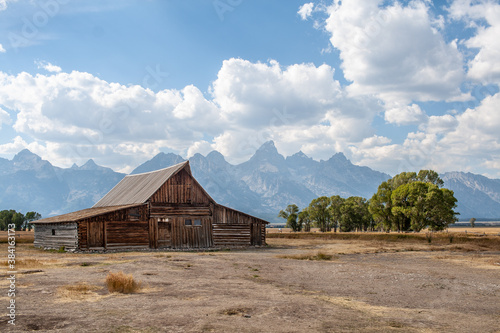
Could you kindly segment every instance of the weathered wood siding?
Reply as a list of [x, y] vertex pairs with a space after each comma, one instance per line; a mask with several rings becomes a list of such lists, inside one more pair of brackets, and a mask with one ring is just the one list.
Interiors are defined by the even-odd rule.
[[106, 230], [105, 246], [107, 249], [133, 247], [149, 247], [148, 230], [148, 221], [109, 221], [105, 222]]
[[112, 248], [127, 246], [123, 244], [130, 243], [130, 247], [144, 246], [148, 246], [148, 227], [147, 218], [148, 212], [147, 205], [118, 210], [78, 221], [78, 244], [80, 249], [103, 249], [108, 247], [108, 243]]
[[213, 238], [214, 246], [251, 246], [251, 232], [249, 224], [213, 224]]
[[[265, 221], [241, 212], [219, 205], [215, 205], [214, 209], [213, 218], [214, 232], [213, 234], [215, 246], [228, 246], [233, 245], [237, 246], [258, 245], [265, 245]], [[242, 226], [241, 228], [237, 228], [238, 225]], [[227, 224], [227, 228], [223, 226]], [[230, 242], [232, 238], [233, 243]]]
[[265, 229], [265, 224], [261, 223], [252, 223], [251, 226], [251, 245], [264, 245], [265, 243], [265, 234], [266, 236]]
[[75, 250], [78, 246], [78, 228], [76, 222], [72, 222], [68, 223], [40, 224], [34, 224], [35, 232], [34, 247], [41, 247], [51, 249], [58, 249], [63, 247], [67, 250]]
[[176, 205], [154, 202], [156, 203], [151, 203], [150, 210], [150, 217], [161, 218], [172, 216], [211, 216], [211, 210], [209, 206], [178, 205]]
[[158, 247], [161, 248], [170, 248], [172, 245], [172, 224], [171, 222], [167, 222], [161, 221], [162, 222], [158, 222]]
[[[171, 217], [171, 244], [172, 248], [182, 249], [195, 248], [208, 248], [213, 246], [212, 233], [212, 227], [211, 218], [207, 217], [203, 218], [198, 218], [202, 221], [200, 226], [195, 225], [185, 226], [185, 217]], [[192, 222], [195, 221], [193, 217]]]
[[183, 169], [174, 176], [167, 180], [150, 199], [150, 203], [177, 204], [182, 204], [201, 205], [208, 206], [210, 203], [210, 199], [206, 194], [202, 188], [192, 177], [187, 171]]

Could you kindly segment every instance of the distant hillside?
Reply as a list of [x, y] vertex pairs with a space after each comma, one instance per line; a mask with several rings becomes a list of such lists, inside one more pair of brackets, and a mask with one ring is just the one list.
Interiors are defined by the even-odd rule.
[[28, 150], [22, 150], [11, 161], [3, 159], [0, 163], [0, 209], [13, 209], [24, 212], [31, 211], [38, 211], [44, 216], [60, 214], [90, 207], [101, 197], [105, 194], [125, 176], [108, 168], [100, 167], [90, 160], [81, 167], [75, 166], [66, 169], [55, 167], [49, 162], [42, 159]]
[[[327, 160], [316, 161], [300, 152], [286, 158], [278, 152], [273, 142], [269, 141], [262, 145], [248, 161], [238, 165], [233, 165], [227, 162], [221, 153], [214, 151], [205, 156], [197, 154], [190, 158], [191, 168], [195, 177], [206, 190], [217, 202], [273, 222], [284, 222], [277, 218], [278, 211], [295, 202], [301, 209], [308, 205], [312, 199], [324, 195], [359, 196], [370, 198], [376, 191], [379, 184], [391, 177], [387, 174], [353, 164], [341, 153], [337, 153]], [[75, 165], [70, 168], [59, 168], [24, 149], [11, 160], [0, 159], [0, 209], [14, 209], [24, 212], [35, 210], [46, 216], [65, 213], [90, 207], [122, 179], [125, 175], [97, 165], [91, 160], [79, 167]], [[461, 214], [459, 218], [500, 218], [500, 180], [469, 173], [451, 172], [441, 175], [446, 187], [454, 191], [458, 201], [458, 210]], [[147, 172], [167, 167], [185, 161], [180, 155], [161, 153], [136, 168], [131, 174]]]
[[481, 219], [498, 219], [500, 216], [500, 179], [491, 179], [477, 174], [458, 172], [449, 172], [441, 175], [445, 183], [445, 187], [453, 190], [458, 201], [457, 209], [460, 213], [459, 219], [469, 219], [473, 217]]

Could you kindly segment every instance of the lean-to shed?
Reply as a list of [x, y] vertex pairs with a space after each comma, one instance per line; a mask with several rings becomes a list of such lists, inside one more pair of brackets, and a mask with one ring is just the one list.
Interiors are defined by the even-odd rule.
[[269, 223], [261, 219], [227, 207], [217, 204], [195, 179], [192, 175], [188, 160], [182, 163], [157, 171], [127, 176], [91, 208], [63, 215], [33, 221], [35, 228], [35, 246], [46, 248], [57, 248], [89, 250], [143, 248], [168, 248], [181, 249], [244, 246], [261, 245], [265, 244], [265, 225]]

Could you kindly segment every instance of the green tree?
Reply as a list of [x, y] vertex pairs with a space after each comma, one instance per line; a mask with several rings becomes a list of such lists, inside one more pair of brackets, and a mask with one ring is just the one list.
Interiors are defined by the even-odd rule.
[[[450, 221], [449, 213], [444, 219], [435, 217], [440, 214], [444, 216], [447, 211], [444, 204], [440, 205], [436, 198], [441, 195], [447, 200], [449, 208], [453, 206], [453, 193], [441, 192], [442, 193], [435, 192], [430, 198], [428, 196], [431, 190], [439, 190], [444, 184], [438, 173], [432, 170], [420, 170], [418, 174], [414, 172], [403, 172], [384, 182], [379, 186], [378, 190], [371, 199], [369, 209], [378, 227], [388, 230], [408, 231], [409, 230], [420, 230], [425, 227], [432, 225], [437, 228], [441, 228], [444, 220]], [[429, 213], [432, 208], [435, 213]], [[434, 220], [442, 222], [431, 222]]]
[[344, 232], [355, 231], [367, 231], [371, 224], [372, 218], [368, 208], [369, 206], [367, 201], [365, 198], [354, 196], [346, 199], [341, 207], [341, 217], [340, 230]]
[[9, 224], [14, 224], [16, 230], [21, 230], [23, 225], [25, 222], [25, 217], [23, 213], [17, 212], [14, 210], [4, 210], [0, 212], [0, 229], [3, 230], [7, 230]]
[[298, 217], [299, 221], [302, 225], [305, 232], [310, 232], [312, 223], [312, 221], [310, 217], [309, 210], [306, 206], [299, 214]]
[[381, 228], [386, 231], [390, 231], [393, 227], [394, 220], [392, 212], [392, 201], [391, 197], [392, 193], [392, 189], [388, 182], [384, 181], [378, 188], [377, 192], [371, 197], [369, 204], [369, 211], [372, 215], [372, 217], [376, 224], [377, 228]]
[[430, 186], [436, 186], [429, 183], [425, 183], [420, 181], [410, 183], [401, 185], [395, 190], [393, 192], [391, 196], [392, 200], [392, 213], [403, 221], [405, 221], [401, 229], [405, 231], [412, 230], [417, 232], [424, 228], [428, 225], [427, 216], [427, 196]]
[[441, 188], [442, 187], [444, 186], [444, 181], [440, 178], [438, 173], [432, 170], [420, 170], [417, 176], [417, 180], [422, 182], [429, 183], [433, 184]]
[[311, 201], [309, 208], [309, 214], [311, 219], [320, 230], [322, 232], [331, 230], [331, 216], [329, 208], [330, 203], [330, 199], [326, 196], [322, 196]]
[[473, 229], [475, 226], [476, 218], [471, 218], [469, 221], [470, 224]]
[[417, 181], [399, 186], [392, 194], [392, 213], [406, 222], [403, 226], [404, 231], [412, 230], [417, 232], [428, 227], [432, 230], [442, 230], [450, 224], [455, 222], [457, 213], [454, 210], [457, 201], [452, 191], [445, 188], [439, 188], [438, 185], [428, 182]]
[[337, 195], [330, 197], [330, 207], [331, 225], [335, 231], [333, 232], [337, 232], [337, 228], [339, 227], [341, 220], [342, 215], [341, 210], [341, 208], [345, 201], [346, 200], [338, 195]]
[[302, 228], [302, 224], [298, 221], [298, 217], [299, 209], [295, 204], [290, 204], [292, 205], [288, 205], [286, 209], [279, 212], [278, 216], [287, 220], [286, 226], [292, 229], [293, 232], [300, 231]]
[[454, 192], [445, 188], [439, 188], [435, 185], [431, 185], [427, 198], [427, 210], [429, 225], [428, 225], [430, 229], [436, 231], [443, 230], [452, 224], [459, 220], [455, 217], [459, 214], [453, 210], [456, 208], [457, 199], [454, 196]]
[[31, 211], [32, 212], [27, 212], [25, 216], [25, 222], [23, 226], [23, 229], [26, 230], [31, 230], [32, 228], [32, 224], [31, 226], [30, 222], [41, 219], [42, 215], [37, 212]]
[[23, 225], [25, 222], [25, 215], [19, 212], [15, 212], [12, 217], [12, 223], [16, 224], [15, 225], [15, 229], [18, 230], [22, 230]]
[[399, 186], [413, 182], [417, 180], [417, 174], [414, 172], [402, 172], [387, 181], [392, 190], [396, 190]]
[[1, 211], [0, 212], [0, 230], [7, 230], [7, 226], [12, 223], [12, 216], [14, 211], [10, 210], [3, 210]]

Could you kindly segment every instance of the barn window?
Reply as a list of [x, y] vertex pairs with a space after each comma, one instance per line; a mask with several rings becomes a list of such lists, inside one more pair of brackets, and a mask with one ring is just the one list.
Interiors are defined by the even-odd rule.
[[133, 221], [135, 220], [139, 220], [140, 218], [140, 213], [139, 208], [132, 208], [130, 209], [129, 210], [129, 219]]
[[185, 226], [191, 226], [192, 224], [192, 220], [190, 219], [185, 219]]
[[195, 227], [196, 225], [201, 226], [202, 224], [200, 219], [195, 219], [194, 222]]
[[51, 231], [53, 236], [54, 234], [55, 236], [55, 229], [53, 229]]

